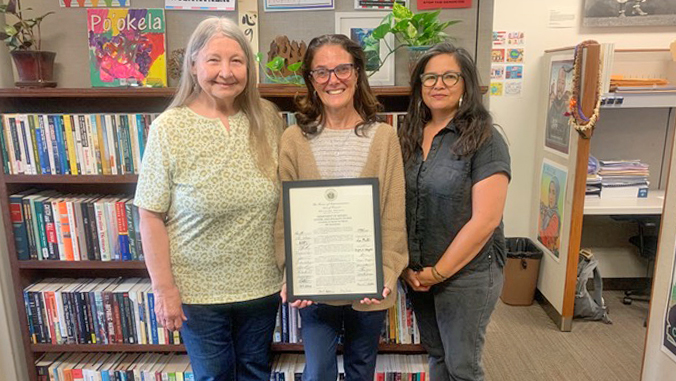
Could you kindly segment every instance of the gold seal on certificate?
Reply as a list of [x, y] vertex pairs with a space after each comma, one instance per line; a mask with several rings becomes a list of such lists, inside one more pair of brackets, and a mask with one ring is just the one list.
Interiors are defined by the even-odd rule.
[[317, 301], [340, 300], [356, 300], [364, 298], [382, 298], [383, 283], [378, 178], [356, 178], [352, 179], [298, 181], [283, 182], [283, 196], [287, 289], [287, 294], [290, 301], [302, 299]]

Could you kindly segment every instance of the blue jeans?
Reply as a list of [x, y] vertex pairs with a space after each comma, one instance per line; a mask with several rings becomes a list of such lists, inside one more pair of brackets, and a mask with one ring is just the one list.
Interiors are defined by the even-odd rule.
[[280, 302], [279, 294], [275, 294], [250, 301], [211, 305], [183, 304], [183, 310], [187, 318], [183, 325], [181, 332], [193, 369], [195, 381], [268, 381], [271, 371], [271, 355], [270, 346], [274, 329], [276, 313]]
[[421, 341], [429, 355], [429, 378], [434, 381], [467, 380], [484, 380], [484, 374], [481, 359], [486, 329], [502, 289], [503, 281], [502, 269], [493, 255], [486, 257], [486, 262], [469, 271], [461, 271], [445, 282], [435, 285], [427, 292], [410, 292], [413, 306], [421, 336]]
[[354, 381], [373, 380], [374, 376], [379, 339], [387, 310], [366, 312], [353, 310], [350, 305], [344, 306], [332, 306], [324, 304], [314, 304], [300, 310], [301, 320], [301, 331], [306, 359], [305, 368], [303, 374], [303, 381], [335, 381], [338, 375], [336, 351], [339, 335], [344, 328], [344, 355], [345, 381]]

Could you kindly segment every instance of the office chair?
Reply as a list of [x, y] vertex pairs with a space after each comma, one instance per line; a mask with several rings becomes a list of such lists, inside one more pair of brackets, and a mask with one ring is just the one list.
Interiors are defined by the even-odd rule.
[[629, 238], [629, 242], [638, 248], [640, 257], [647, 261], [646, 276], [648, 283], [645, 288], [626, 291], [623, 300], [624, 305], [631, 305], [633, 301], [644, 301], [649, 302], [652, 282], [652, 275], [654, 272], [654, 265], [656, 257], [660, 219], [659, 215], [640, 215], [635, 216], [627, 216], [626, 220], [632, 220], [636, 222], [638, 229], [638, 234]]

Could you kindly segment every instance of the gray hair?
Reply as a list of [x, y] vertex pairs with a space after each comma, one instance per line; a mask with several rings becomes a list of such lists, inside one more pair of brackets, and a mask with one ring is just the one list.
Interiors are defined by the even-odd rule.
[[191, 72], [199, 53], [214, 36], [223, 36], [235, 40], [244, 51], [247, 71], [247, 82], [243, 92], [236, 97], [235, 104], [242, 110], [249, 120], [250, 127], [249, 136], [249, 145], [259, 170], [272, 180], [276, 180], [276, 157], [275, 152], [283, 124], [275, 106], [271, 103], [261, 99], [257, 86], [257, 76], [256, 63], [253, 51], [244, 34], [234, 22], [225, 18], [209, 17], [199, 24], [189, 39], [184, 58], [181, 77], [176, 94], [168, 108], [185, 106], [202, 91], [195, 77]]
[[[227, 18], [215, 17], [209, 17], [201, 22], [192, 34], [188, 42], [185, 52], [182, 68], [181, 76], [176, 94], [168, 108], [183, 106], [189, 103], [201, 90], [195, 76], [191, 72], [199, 53], [214, 36], [223, 36], [235, 40], [240, 46], [245, 54], [247, 70], [247, 83], [243, 92], [239, 97], [245, 98], [253, 92], [259, 97], [256, 85], [257, 81], [256, 74], [256, 65], [254, 55], [250, 45], [243, 33], [236, 24]], [[242, 99], [240, 106], [246, 109], [243, 103], [247, 101]]]

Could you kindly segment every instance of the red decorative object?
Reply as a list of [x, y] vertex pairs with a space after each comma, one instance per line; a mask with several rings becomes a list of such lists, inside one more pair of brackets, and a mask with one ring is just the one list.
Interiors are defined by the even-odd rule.
[[447, 8], [471, 8], [472, 4], [472, 0], [417, 0], [417, 9], [420, 10], [434, 9]]

